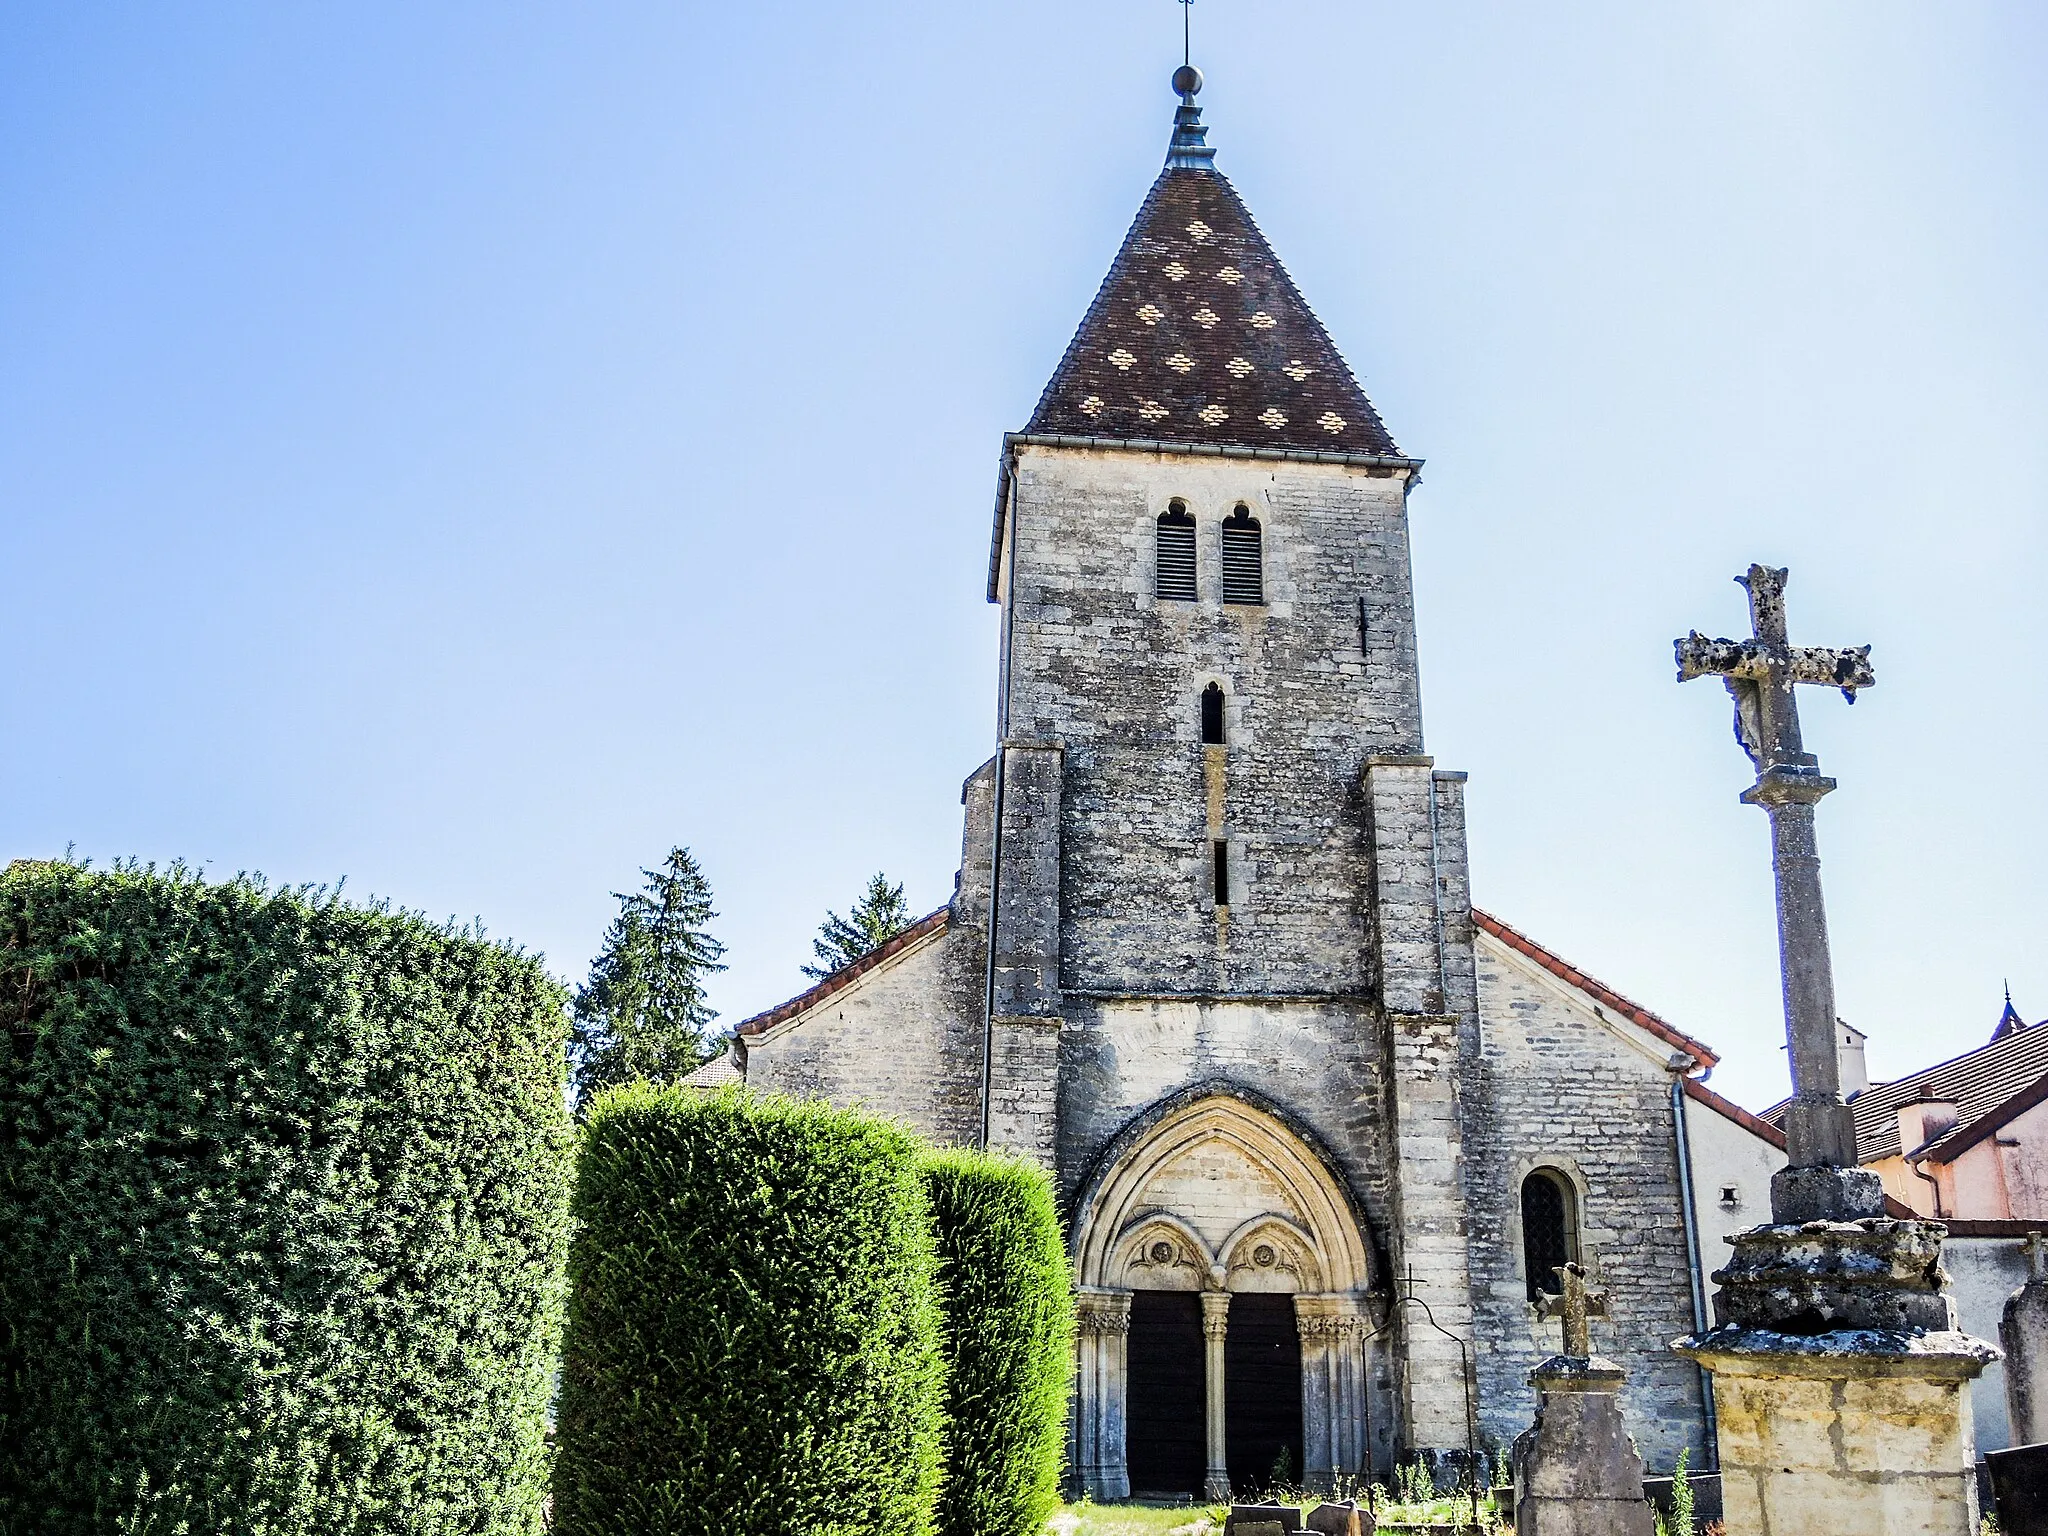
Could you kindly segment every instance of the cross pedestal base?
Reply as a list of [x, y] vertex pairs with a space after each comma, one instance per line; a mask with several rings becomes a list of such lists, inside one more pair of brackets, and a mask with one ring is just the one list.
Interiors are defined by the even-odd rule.
[[1843, 1531], [1872, 1536], [1973, 1536], [1979, 1528], [1974, 1433], [1968, 1384], [2000, 1355], [1994, 1346], [1959, 1331], [1939, 1259], [1944, 1228], [1937, 1223], [1878, 1219], [1758, 1228], [1731, 1239], [1735, 1256], [1717, 1276], [1716, 1329], [1675, 1343], [1673, 1348], [1713, 1373], [1724, 1513], [1728, 1536], [1763, 1536], [1767, 1532]]
[[1652, 1536], [1655, 1518], [1643, 1492], [1644, 1465], [1625, 1426], [1617, 1397], [1626, 1375], [1612, 1360], [1557, 1355], [1545, 1361], [1529, 1378], [1538, 1395], [1537, 1421], [1515, 1443], [1512, 1460], [1516, 1487], [1515, 1536]]

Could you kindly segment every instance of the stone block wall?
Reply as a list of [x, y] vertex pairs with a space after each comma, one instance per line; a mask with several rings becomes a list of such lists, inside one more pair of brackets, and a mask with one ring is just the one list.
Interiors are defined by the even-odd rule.
[[1594, 1346], [1629, 1372], [1621, 1403], [1631, 1432], [1652, 1470], [1667, 1473], [1683, 1448], [1702, 1466], [1704, 1413], [1699, 1371], [1665, 1346], [1693, 1328], [1675, 1135], [1669, 1110], [1671, 1048], [1625, 1021], [1600, 1017], [1595, 1004], [1487, 934], [1476, 945], [1482, 1023], [1479, 1065], [1466, 1095], [1474, 1325], [1480, 1356], [1486, 1433], [1505, 1442], [1521, 1431], [1534, 1415], [1527, 1373], [1562, 1344], [1558, 1322], [1536, 1321], [1528, 1301], [1520, 1217], [1521, 1180], [1537, 1165], [1561, 1170], [1577, 1188], [1581, 1239], [1597, 1261], [1593, 1279], [1608, 1290], [1613, 1317], [1594, 1324]]
[[948, 927], [861, 976], [809, 1012], [773, 1028], [749, 1045], [747, 1079], [751, 1087], [802, 1097], [821, 1097], [844, 1106], [858, 1105], [905, 1120], [922, 1133], [944, 1144], [969, 1145], [979, 1138], [981, 1031], [974, 1014], [963, 1018], [949, 1000], [950, 986], [983, 952], [970, 931]]
[[[1024, 448], [1013, 481], [1014, 556], [1001, 582], [1008, 606], [1006, 710], [1009, 738], [1064, 747], [1060, 942], [1068, 991], [1120, 995], [1256, 993], [1359, 995], [1367, 987], [1369, 920], [1358, 771], [1368, 754], [1416, 750], [1420, 731], [1402, 482], [1354, 469], [1173, 455]], [[1160, 601], [1152, 594], [1156, 519], [1177, 496], [1197, 518], [1199, 602]], [[1262, 522], [1266, 604], [1254, 607], [1221, 603], [1219, 524], [1241, 502]], [[1200, 695], [1214, 681], [1226, 694], [1221, 831], [1211, 824], [1212, 786], [1200, 733]], [[1228, 841], [1234, 866], [1227, 922], [1219, 922], [1212, 896], [1211, 843]]]

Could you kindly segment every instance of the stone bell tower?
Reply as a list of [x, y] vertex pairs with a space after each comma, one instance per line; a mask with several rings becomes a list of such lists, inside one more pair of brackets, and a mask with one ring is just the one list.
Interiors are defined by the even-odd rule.
[[[1461, 775], [1436, 770], [1423, 745], [1406, 505], [1421, 462], [1402, 453], [1228, 181], [1217, 171], [1195, 101], [1201, 74], [1184, 67], [1168, 160], [1026, 428], [1004, 440], [987, 592], [1003, 611], [982, 1116], [986, 1140], [1044, 1159], [1084, 1223], [1092, 1181], [1149, 1106], [1205, 1088], [1257, 1097], [1335, 1169], [1356, 1214], [1371, 1274], [1354, 1297], [1325, 1304], [1358, 1324], [1333, 1366], [1333, 1422], [1309, 1433], [1306, 1470], [1356, 1470], [1370, 1417], [1405, 1450], [1464, 1446], [1472, 1404], [1461, 1077], [1478, 1044]], [[1422, 1327], [1400, 1296], [1420, 1298], [1443, 1331]]]

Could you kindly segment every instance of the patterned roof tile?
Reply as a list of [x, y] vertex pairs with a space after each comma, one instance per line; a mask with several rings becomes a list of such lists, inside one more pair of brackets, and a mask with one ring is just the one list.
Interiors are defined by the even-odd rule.
[[1064, 435], [1394, 456], [1401, 452], [1228, 180], [1215, 170], [1169, 166], [1154, 183], [1092, 305], [1032, 416], [1026, 434]]

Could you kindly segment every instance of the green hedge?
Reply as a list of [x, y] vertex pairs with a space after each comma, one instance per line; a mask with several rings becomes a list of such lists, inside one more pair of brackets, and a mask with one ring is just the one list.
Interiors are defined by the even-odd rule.
[[572, 1136], [564, 1106], [564, 998], [535, 960], [453, 929], [303, 891], [270, 892], [250, 879], [210, 884], [189, 871], [17, 863], [0, 874], [0, 1012], [9, 1045], [0, 1059], [0, 1530], [12, 1536], [118, 1533], [506, 1533], [539, 1531], [545, 1490], [545, 1417], [559, 1324]]
[[1049, 1178], [1035, 1165], [1010, 1157], [956, 1151], [934, 1154], [925, 1166], [941, 1260], [948, 1385], [945, 1462], [938, 1521], [939, 1536], [1029, 1536], [1040, 1531], [1058, 1502], [1072, 1361], [1073, 1304], [1068, 1261]]
[[933, 1243], [916, 1139], [893, 1124], [857, 1113], [747, 1094], [632, 1084], [600, 1094], [591, 1108], [579, 1159], [555, 1480], [555, 1529], [564, 1536], [755, 1531], [827, 1536], [924, 1536], [932, 1530], [943, 1381]]

